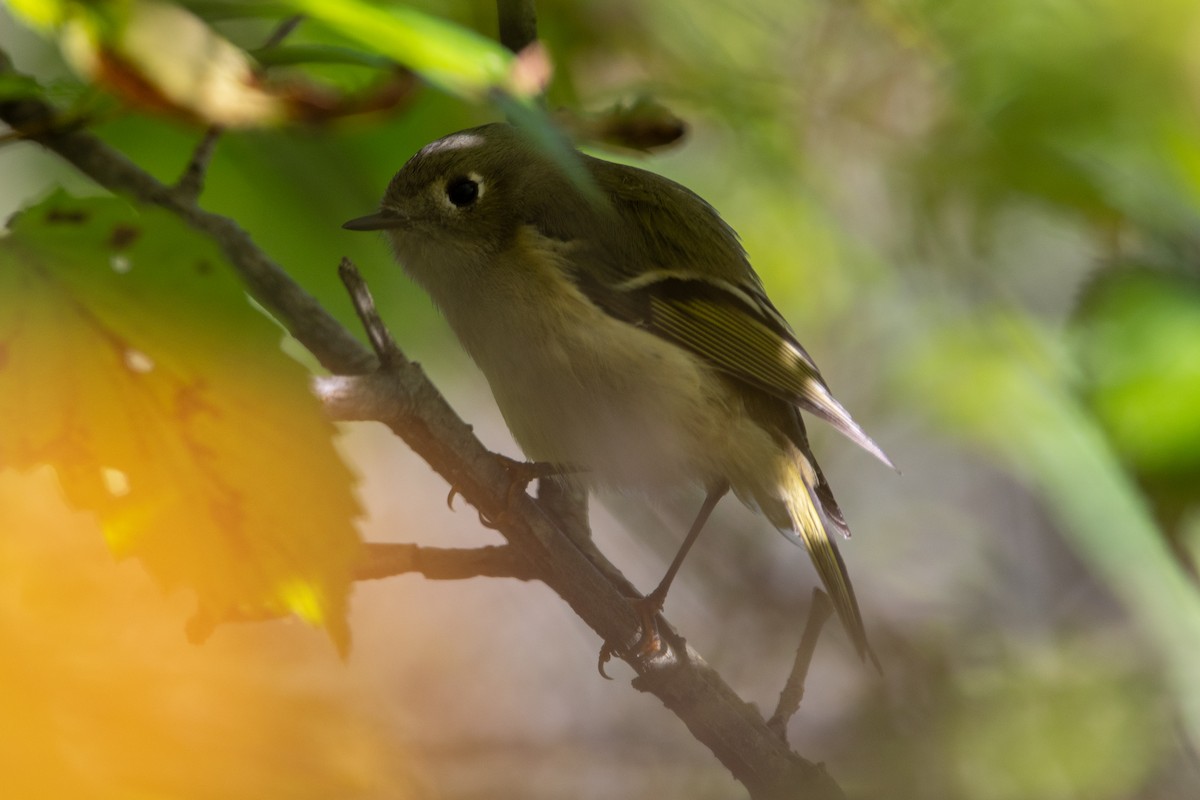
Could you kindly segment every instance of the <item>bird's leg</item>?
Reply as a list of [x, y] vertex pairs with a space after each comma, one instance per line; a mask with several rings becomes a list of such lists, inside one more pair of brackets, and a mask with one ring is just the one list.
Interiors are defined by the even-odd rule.
[[670, 587], [685, 558], [701, 532], [721, 498], [729, 491], [729, 484], [723, 481], [709, 489], [703, 503], [684, 540], [661, 581], [655, 589], [643, 598], [633, 601], [634, 608], [638, 611], [642, 621], [642, 633], [637, 649], [640, 655], [646, 656], [656, 654], [661, 646], [655, 618], [662, 610]]
[[[633, 599], [631, 604], [639, 616], [641, 623], [641, 635], [632, 649], [640, 658], [652, 657], [660, 651], [662, 645], [655, 618], [661, 612], [670, 587], [685, 558], [720, 500], [730, 489], [728, 482], [723, 480], [710, 488], [698, 513], [688, 533], [661, 581], [651, 593], [641, 598]], [[616, 651], [607, 643], [601, 651], [599, 666], [601, 675], [608, 677], [604, 671], [604, 665]]]

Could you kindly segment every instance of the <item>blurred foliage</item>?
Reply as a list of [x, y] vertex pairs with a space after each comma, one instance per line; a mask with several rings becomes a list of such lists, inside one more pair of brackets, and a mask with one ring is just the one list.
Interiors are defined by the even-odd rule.
[[1186, 0], [1134, 4], [1113, 0], [1086, 3], [1055, 0], [1023, 0], [992, 9], [984, 20], [970, 1], [894, 3], [917, 20], [951, 69], [946, 85], [953, 102], [932, 138], [924, 168], [931, 190], [948, 190], [989, 207], [1020, 193], [1107, 223], [1127, 220], [1154, 230], [1167, 225], [1195, 224], [1195, 183], [1189, 186], [1184, 166], [1200, 156], [1200, 119], [1197, 114], [1194, 79], [1186, 70], [1195, 48], [1196, 5]]
[[[1140, 621], [1146, 634], [1155, 638], [1174, 673], [1175, 688], [1184, 704], [1185, 720], [1195, 740], [1200, 741], [1200, 663], [1200, 594], [1176, 561], [1170, 558], [1161, 533], [1150, 518], [1144, 502], [1117, 461], [1096, 420], [1071, 396], [1062, 358], [1020, 319], [999, 319], [992, 322], [977, 320], [967, 329], [940, 332], [926, 357], [917, 363], [915, 388], [925, 397], [934, 398], [934, 412], [988, 449], [1008, 460], [1016, 473], [1047, 498], [1050, 512], [1061, 520], [1061, 530], [1076, 541], [1081, 555], [1091, 560]], [[1155, 424], [1170, 424], [1170, 419], [1160, 417]]]
[[[1024, 653], [1010, 665], [993, 665], [965, 672], [958, 682], [942, 744], [951, 760], [961, 794], [980, 800], [1012, 800], [1083, 796], [1095, 799], [1123, 797], [1136, 790], [1158, 764], [1164, 719], [1153, 694], [1122, 666], [1068, 651], [1063, 654]], [[1112, 698], [1110, 703], [1096, 703], [1098, 697]]]
[[1200, 348], [1200, 279], [1123, 265], [1105, 272], [1091, 283], [1076, 312], [1075, 333], [1088, 401], [1119, 452], [1136, 472], [1159, 480], [1200, 486]]
[[[586, 113], [647, 97], [682, 117], [691, 131], [684, 145], [644, 163], [706, 196], [739, 231], [768, 289], [844, 402], [899, 463], [901, 478], [874, 471], [814, 424], [814, 444], [857, 536], [845, 552], [888, 677], [878, 684], [855, 664], [837, 630], [819, 647], [804, 705], [790, 732], [799, 752], [824, 761], [852, 795], [904, 798], [1165, 800], [1200, 795], [1195, 744], [1200, 738], [1200, 604], [1192, 575], [1200, 536], [1200, 14], [1192, 0], [1019, 0], [986, 6], [964, 0], [583, 1], [538, 3], [540, 30], [554, 66], [548, 105]], [[421, 360], [498, 450], [507, 446], [494, 410], [424, 296], [406, 283], [378, 241], [339, 232], [339, 222], [374, 209], [390, 175], [421, 145], [448, 132], [499, 117], [504, 108], [464, 100], [508, 79], [507, 56], [495, 46], [495, 7], [472, 0], [369, 3], [310, 5], [315, 15], [281, 44], [266, 74], [314, 81], [348, 94], [371, 88], [383, 56], [432, 75], [433, 87], [390, 109], [308, 125], [230, 133], [221, 138], [201, 203], [234, 219], [352, 329], [358, 329], [335, 273], [342, 254], [361, 264], [402, 347]], [[407, 707], [427, 710], [413, 745], [451, 797], [495, 797], [498, 783], [528, 797], [729, 797], [704, 752], [632, 693], [594, 685], [590, 638], [536, 674], [528, 652], [544, 653], [549, 630], [576, 631], [561, 608], [501, 617], [494, 594], [458, 613], [425, 600], [436, 588], [412, 587], [421, 615], [408, 614], [389, 596], [374, 593], [379, 632], [399, 641], [379, 669], [387, 674], [407, 657], [419, 682], [394, 689]], [[690, 558], [666, 612], [749, 699], [771, 706], [811, 582], [800, 557], [723, 505], [720, 527]], [[174, 181], [199, 133], [179, 122], [95, 102], [93, 90], [70, 75], [52, 43], [4, 23], [0, 44], [32, 79], [0, 82], [7, 97], [44, 91], [90, 119], [91, 129], [166, 182]], [[372, 537], [418, 538], [472, 522], [447, 517], [428, 471], [359, 441], [347, 455], [365, 476]], [[600, 522], [599, 540], [641, 585], [657, 579], [694, 504], [642, 514], [629, 534]], [[233, 45], [253, 56], [295, 4], [196, 2], [184, 4]], [[1, 201], [17, 209], [71, 176], [31, 144], [0, 149]], [[390, 19], [434, 25], [417, 41], [448, 73], [363, 24]], [[530, 772], [530, 763], [572, 741], [587, 755]], [[454, 641], [485, 643], [458, 656], [444, 649], [448, 624], [469, 632]], [[483, 589], [449, 586], [456, 604]], [[493, 739], [467, 740], [466, 731], [494, 731]], [[270, 796], [306, 796], [287, 787]]]

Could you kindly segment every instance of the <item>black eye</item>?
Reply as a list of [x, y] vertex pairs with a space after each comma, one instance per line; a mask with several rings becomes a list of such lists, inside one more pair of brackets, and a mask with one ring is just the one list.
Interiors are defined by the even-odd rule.
[[447, 199], [455, 206], [461, 208], [470, 205], [475, 202], [479, 195], [479, 184], [471, 178], [464, 176], [452, 179], [447, 185], [446, 190]]

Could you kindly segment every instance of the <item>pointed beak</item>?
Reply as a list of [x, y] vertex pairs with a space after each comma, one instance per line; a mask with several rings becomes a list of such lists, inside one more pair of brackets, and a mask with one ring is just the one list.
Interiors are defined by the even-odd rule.
[[403, 217], [385, 212], [377, 212], [377, 213], [353, 219], [344, 223], [341, 228], [348, 230], [357, 231], [369, 231], [393, 229], [405, 227], [407, 222]]

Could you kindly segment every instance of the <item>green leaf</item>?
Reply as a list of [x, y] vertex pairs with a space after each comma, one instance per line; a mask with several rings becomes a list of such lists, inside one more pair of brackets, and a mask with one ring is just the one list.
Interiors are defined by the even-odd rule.
[[18, 216], [8, 237], [0, 241], [0, 419], [0, 468], [55, 467], [69, 502], [97, 513], [113, 552], [138, 557], [166, 587], [190, 586], [199, 597], [201, 626], [229, 618], [258, 618], [290, 613], [327, 628], [343, 650], [349, 641], [344, 615], [358, 541], [352, 521], [360, 511], [352, 493], [352, 477], [333, 447], [334, 430], [308, 389], [308, 373], [280, 351], [280, 329], [253, 308], [213, 247], [162, 211], [134, 212], [118, 200], [75, 200], [60, 194]]
[[311, 15], [353, 41], [409, 67], [440, 88], [457, 95], [471, 99], [478, 99], [495, 90], [514, 94], [511, 78], [515, 57], [503, 46], [470, 30], [405, 7], [380, 7], [358, 0], [345, 0], [333, 3], [322, 0], [289, 0], [297, 11]]
[[37, 81], [27, 76], [17, 74], [8, 73], [0, 75], [0, 100], [17, 100], [43, 97], [44, 93]]

